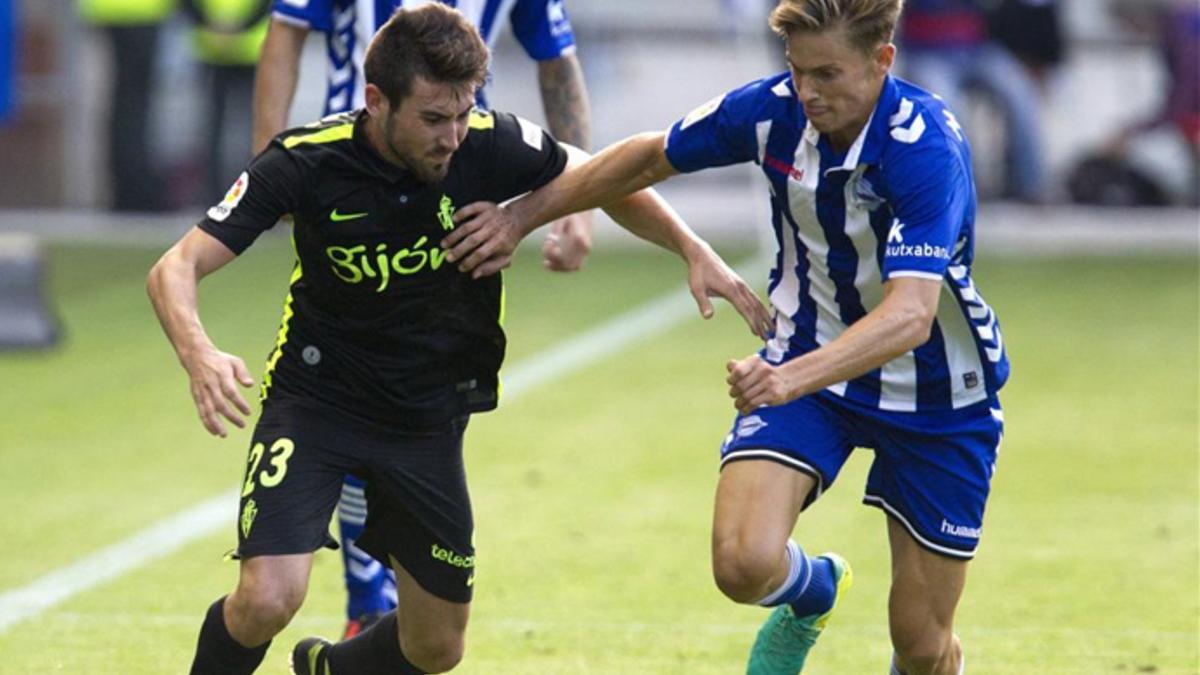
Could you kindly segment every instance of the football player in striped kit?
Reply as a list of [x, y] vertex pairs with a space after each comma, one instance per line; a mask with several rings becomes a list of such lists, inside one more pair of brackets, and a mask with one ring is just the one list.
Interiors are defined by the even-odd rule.
[[728, 382], [738, 415], [722, 447], [712, 540], [713, 574], [720, 589], [735, 602], [774, 607], [749, 655], [750, 674], [796, 674], [851, 580], [850, 566], [838, 555], [808, 556], [791, 536], [801, 512], [830, 487], [855, 446], [875, 450], [863, 501], [885, 511], [892, 563], [889, 618], [894, 655], [890, 672], [911, 675], [962, 673], [964, 660], [952, 620], [979, 537], [1003, 425], [998, 393], [1010, 371], [996, 316], [972, 281], [976, 200], [968, 143], [953, 113], [937, 96], [889, 75], [896, 51], [891, 41], [903, 0], [782, 0], [771, 14], [770, 25], [784, 41], [788, 70], [716, 97], [661, 133], [640, 134], [619, 143], [502, 210], [486, 205], [466, 206], [457, 217], [469, 219], [447, 238], [451, 258], [482, 275], [504, 266], [522, 236], [564, 212], [601, 203], [682, 172], [746, 162], [759, 164], [768, 184], [777, 251], [767, 287], [775, 316], [774, 334], [758, 353], [728, 363]]
[[[431, 0], [274, 0], [272, 21], [259, 66], [254, 100], [255, 152], [261, 151], [272, 137], [285, 129], [298, 78], [301, 49], [309, 32], [320, 32], [325, 36], [327, 63], [327, 86], [324, 115], [359, 109], [365, 105], [363, 59], [369, 41], [397, 8], [414, 8]], [[590, 111], [581, 67], [576, 54], [574, 35], [562, 0], [441, 0], [445, 4], [455, 8], [477, 27], [488, 48], [492, 48], [506, 16], [519, 43], [538, 66], [539, 85], [550, 132], [559, 140], [586, 150], [590, 147]], [[363, 482], [348, 475], [337, 511], [348, 600], [345, 638], [351, 637], [396, 606], [395, 586], [385, 567], [355, 545], [368, 517]], [[543, 246], [545, 266], [556, 271], [577, 271], [591, 247], [591, 214], [581, 213], [557, 221]], [[488, 107], [482, 88], [477, 94], [477, 105]]]

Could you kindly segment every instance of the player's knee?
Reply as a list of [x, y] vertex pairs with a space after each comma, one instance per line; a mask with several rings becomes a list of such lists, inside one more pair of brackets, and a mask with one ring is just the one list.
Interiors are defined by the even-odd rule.
[[718, 543], [714, 549], [713, 560], [713, 573], [716, 584], [723, 594], [736, 602], [743, 603], [753, 603], [770, 593], [769, 583], [780, 562], [780, 555], [764, 546], [757, 546], [734, 540]]
[[236, 593], [236, 610], [255, 625], [270, 633], [276, 633], [286, 627], [301, 605], [304, 598], [304, 588], [272, 583], [252, 584], [242, 583]]
[[457, 666], [462, 659], [465, 651], [465, 643], [462, 635], [453, 633], [440, 635], [406, 636], [402, 631], [401, 636], [401, 649], [406, 659], [425, 673], [440, 673], [448, 671]]

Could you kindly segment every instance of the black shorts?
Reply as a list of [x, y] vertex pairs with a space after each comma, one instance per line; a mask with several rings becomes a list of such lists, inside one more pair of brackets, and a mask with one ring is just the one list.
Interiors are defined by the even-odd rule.
[[345, 420], [310, 404], [272, 398], [266, 402], [252, 438], [247, 470], [243, 483], [238, 526], [238, 555], [243, 558], [313, 552], [323, 546], [337, 547], [328, 530], [346, 473], [365, 479], [368, 514], [365, 529], [355, 544], [390, 568], [392, 557], [427, 591], [450, 602], [470, 602], [474, 577], [473, 519], [462, 457], [462, 440], [468, 418], [462, 417], [440, 426], [419, 430], [387, 430]]

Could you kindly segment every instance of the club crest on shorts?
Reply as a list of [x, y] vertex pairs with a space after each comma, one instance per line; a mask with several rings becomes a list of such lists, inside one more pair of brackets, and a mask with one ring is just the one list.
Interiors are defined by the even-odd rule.
[[257, 513], [257, 506], [254, 499], [249, 499], [243, 507], [241, 518], [241, 527], [243, 538], [248, 539], [251, 530]]
[[742, 438], [751, 436], [769, 425], [757, 415], [751, 415], [740, 420], [737, 426], [736, 435], [738, 438]]

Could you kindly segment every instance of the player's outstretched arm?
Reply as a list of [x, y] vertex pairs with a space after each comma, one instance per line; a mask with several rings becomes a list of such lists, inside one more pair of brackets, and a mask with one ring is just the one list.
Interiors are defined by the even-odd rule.
[[727, 362], [729, 393], [740, 413], [747, 414], [759, 407], [780, 405], [834, 384], [852, 379], [878, 368], [928, 341], [937, 310], [941, 281], [911, 277], [898, 277], [885, 282], [883, 301], [831, 342], [807, 354], [777, 366], [768, 363], [757, 354]]
[[197, 288], [200, 279], [231, 261], [236, 255], [215, 238], [198, 228], [194, 228], [160, 258], [150, 271], [147, 281], [147, 290], [159, 321], [189, 377], [191, 390], [201, 422], [210, 433], [222, 437], [228, 435], [222, 417], [241, 429], [245, 427], [244, 415], [251, 415], [251, 409], [236, 385], [251, 387], [254, 383], [242, 359], [218, 350], [207, 335], [198, 317]]
[[543, 187], [507, 204], [502, 211], [491, 204], [480, 203], [468, 205], [454, 212], [456, 227], [441, 243], [450, 261], [458, 263], [463, 271], [471, 272], [478, 278], [507, 267], [517, 244], [537, 227], [573, 212], [601, 207], [663, 180], [676, 173], [665, 156], [663, 134], [648, 133], [631, 137], [608, 148], [589, 160], [587, 153], [563, 143], [568, 153], [567, 169]]
[[275, 19], [270, 22], [267, 36], [262, 47], [256, 71], [252, 108], [253, 122], [253, 155], [262, 152], [273, 137], [285, 129], [299, 76], [299, 65], [301, 53], [309, 29]]
[[[670, 205], [651, 189], [640, 189], [630, 195], [620, 196], [601, 206], [618, 224], [638, 236], [677, 254], [688, 264], [689, 285], [703, 318], [710, 318], [714, 312], [709, 297], [722, 297], [731, 303], [742, 316], [754, 334], [765, 339], [770, 329], [769, 314], [753, 290], [697, 235], [692, 231]], [[487, 203], [469, 204], [455, 213], [459, 225], [442, 243], [450, 249], [449, 260], [460, 261], [459, 267], [477, 278], [495, 273], [509, 265], [517, 245], [534, 228], [524, 226], [515, 215], [524, 200], [536, 199], [539, 193], [551, 190], [561, 180], [580, 169], [591, 166], [588, 153], [565, 144], [569, 157], [567, 171], [549, 184], [502, 207]]]

